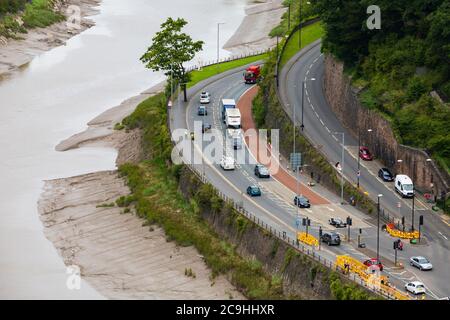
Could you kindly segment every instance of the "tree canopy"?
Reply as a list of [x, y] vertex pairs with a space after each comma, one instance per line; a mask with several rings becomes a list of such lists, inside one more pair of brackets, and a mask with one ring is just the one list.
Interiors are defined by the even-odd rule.
[[195, 41], [187, 34], [181, 31], [187, 25], [187, 21], [181, 18], [176, 19], [168, 18], [165, 22], [161, 24], [161, 30], [154, 35], [152, 43], [144, 55], [140, 59], [148, 68], [154, 71], [164, 71], [166, 77], [170, 75], [175, 79], [182, 83], [187, 83], [190, 75], [185, 72], [184, 63], [192, 60], [198, 52], [202, 50], [204, 41]]

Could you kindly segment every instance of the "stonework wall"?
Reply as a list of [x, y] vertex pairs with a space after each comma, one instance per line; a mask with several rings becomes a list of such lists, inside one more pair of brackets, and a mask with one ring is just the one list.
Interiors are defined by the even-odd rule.
[[[343, 64], [328, 54], [325, 59], [324, 90], [326, 98], [332, 109], [338, 118], [349, 131], [357, 138], [359, 132], [361, 132], [361, 144], [369, 147], [377, 158], [387, 167], [391, 169], [394, 173], [401, 173], [406, 174], [412, 178], [415, 172], [416, 188], [422, 192], [431, 192], [439, 196], [444, 191], [447, 195], [450, 191], [450, 177], [447, 172], [441, 172], [433, 162], [429, 163], [425, 160], [430, 157], [427, 153], [422, 150], [406, 146], [399, 144], [389, 121], [376, 111], [365, 108], [358, 101], [356, 89], [351, 86], [350, 81], [343, 71], [344, 69]], [[404, 160], [401, 164], [397, 163], [397, 159]], [[374, 131], [370, 133], [366, 130], [370, 128]]]

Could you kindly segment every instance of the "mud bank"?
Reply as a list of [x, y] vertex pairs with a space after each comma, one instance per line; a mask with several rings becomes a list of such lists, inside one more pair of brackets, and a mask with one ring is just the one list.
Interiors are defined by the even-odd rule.
[[[74, 177], [46, 181], [38, 207], [45, 235], [53, 244], [67, 266], [75, 265], [80, 268], [82, 278], [101, 294], [110, 299], [241, 299], [245, 298], [223, 277], [213, 278], [203, 259], [193, 247], [184, 248], [167, 241], [163, 230], [157, 227], [145, 225], [144, 220], [134, 215], [133, 209], [128, 213], [113, 203], [120, 197], [129, 195], [130, 191], [116, 171], [102, 171]], [[137, 129], [129, 132], [113, 130], [112, 126], [133, 111], [140, 102], [158, 91], [159, 86], [125, 101], [120, 105], [105, 112], [90, 122], [87, 130], [68, 139], [59, 145], [58, 150], [64, 150], [84, 146], [98, 146], [113, 147], [118, 150], [117, 166], [127, 162], [136, 163], [142, 159], [141, 148], [141, 134]], [[185, 275], [186, 270], [191, 270], [196, 277]]]
[[96, 7], [100, 4], [101, 0], [64, 0], [59, 11], [68, 17], [75, 11], [68, 10], [69, 7], [74, 6], [78, 7], [80, 11], [81, 17], [80, 23], [78, 27], [66, 21], [54, 24], [45, 28], [39, 28], [31, 29], [25, 34], [20, 34], [18, 40], [2, 38], [0, 42], [0, 79], [7, 77], [24, 67], [36, 56], [43, 52], [59, 46], [64, 45], [67, 40], [93, 26], [94, 22], [87, 18], [100, 12]]
[[287, 10], [282, 4], [283, 0], [267, 0], [263, 2], [249, 5], [246, 9], [246, 16], [236, 32], [224, 45], [224, 49], [228, 50], [234, 55], [244, 54], [267, 49], [272, 47], [276, 44], [276, 39], [272, 39], [269, 35], [270, 31], [280, 23], [282, 15]]

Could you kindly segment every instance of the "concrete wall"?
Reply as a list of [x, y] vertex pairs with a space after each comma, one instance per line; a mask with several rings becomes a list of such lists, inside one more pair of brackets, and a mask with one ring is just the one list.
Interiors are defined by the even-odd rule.
[[[326, 55], [325, 62], [324, 89], [327, 100], [335, 114], [349, 131], [357, 138], [360, 129], [361, 135], [361, 144], [369, 147], [377, 158], [379, 158], [384, 165], [389, 168], [395, 173], [403, 173], [413, 178], [413, 170], [415, 170], [416, 184], [416, 188], [421, 192], [431, 192], [440, 197], [441, 192], [450, 193], [450, 178], [449, 174], [438, 169], [434, 162], [429, 163], [425, 160], [430, 157], [427, 153], [422, 150], [402, 145], [397, 142], [394, 132], [389, 121], [376, 111], [365, 108], [358, 101], [356, 89], [351, 86], [350, 81], [343, 71], [343, 64], [335, 59], [331, 55]], [[404, 161], [400, 164], [396, 162], [397, 158]], [[374, 130], [370, 133], [366, 132], [370, 128]]]

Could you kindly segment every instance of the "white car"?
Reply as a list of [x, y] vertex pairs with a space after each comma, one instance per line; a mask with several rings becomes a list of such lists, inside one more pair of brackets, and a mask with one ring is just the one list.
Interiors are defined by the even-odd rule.
[[210, 102], [210, 96], [209, 92], [202, 92], [200, 96], [200, 103], [203, 104], [209, 104]]
[[405, 287], [406, 291], [413, 293], [414, 295], [421, 294], [425, 294], [426, 292], [425, 287], [423, 283], [418, 281], [414, 281], [406, 284]]
[[416, 267], [422, 271], [423, 270], [432, 270], [433, 267], [429, 260], [424, 257], [420, 256], [410, 257], [410, 265]]
[[225, 156], [227, 157], [222, 157], [221, 162], [220, 160], [220, 165], [223, 170], [234, 170], [235, 168], [235, 161], [233, 157], [231, 157]]

